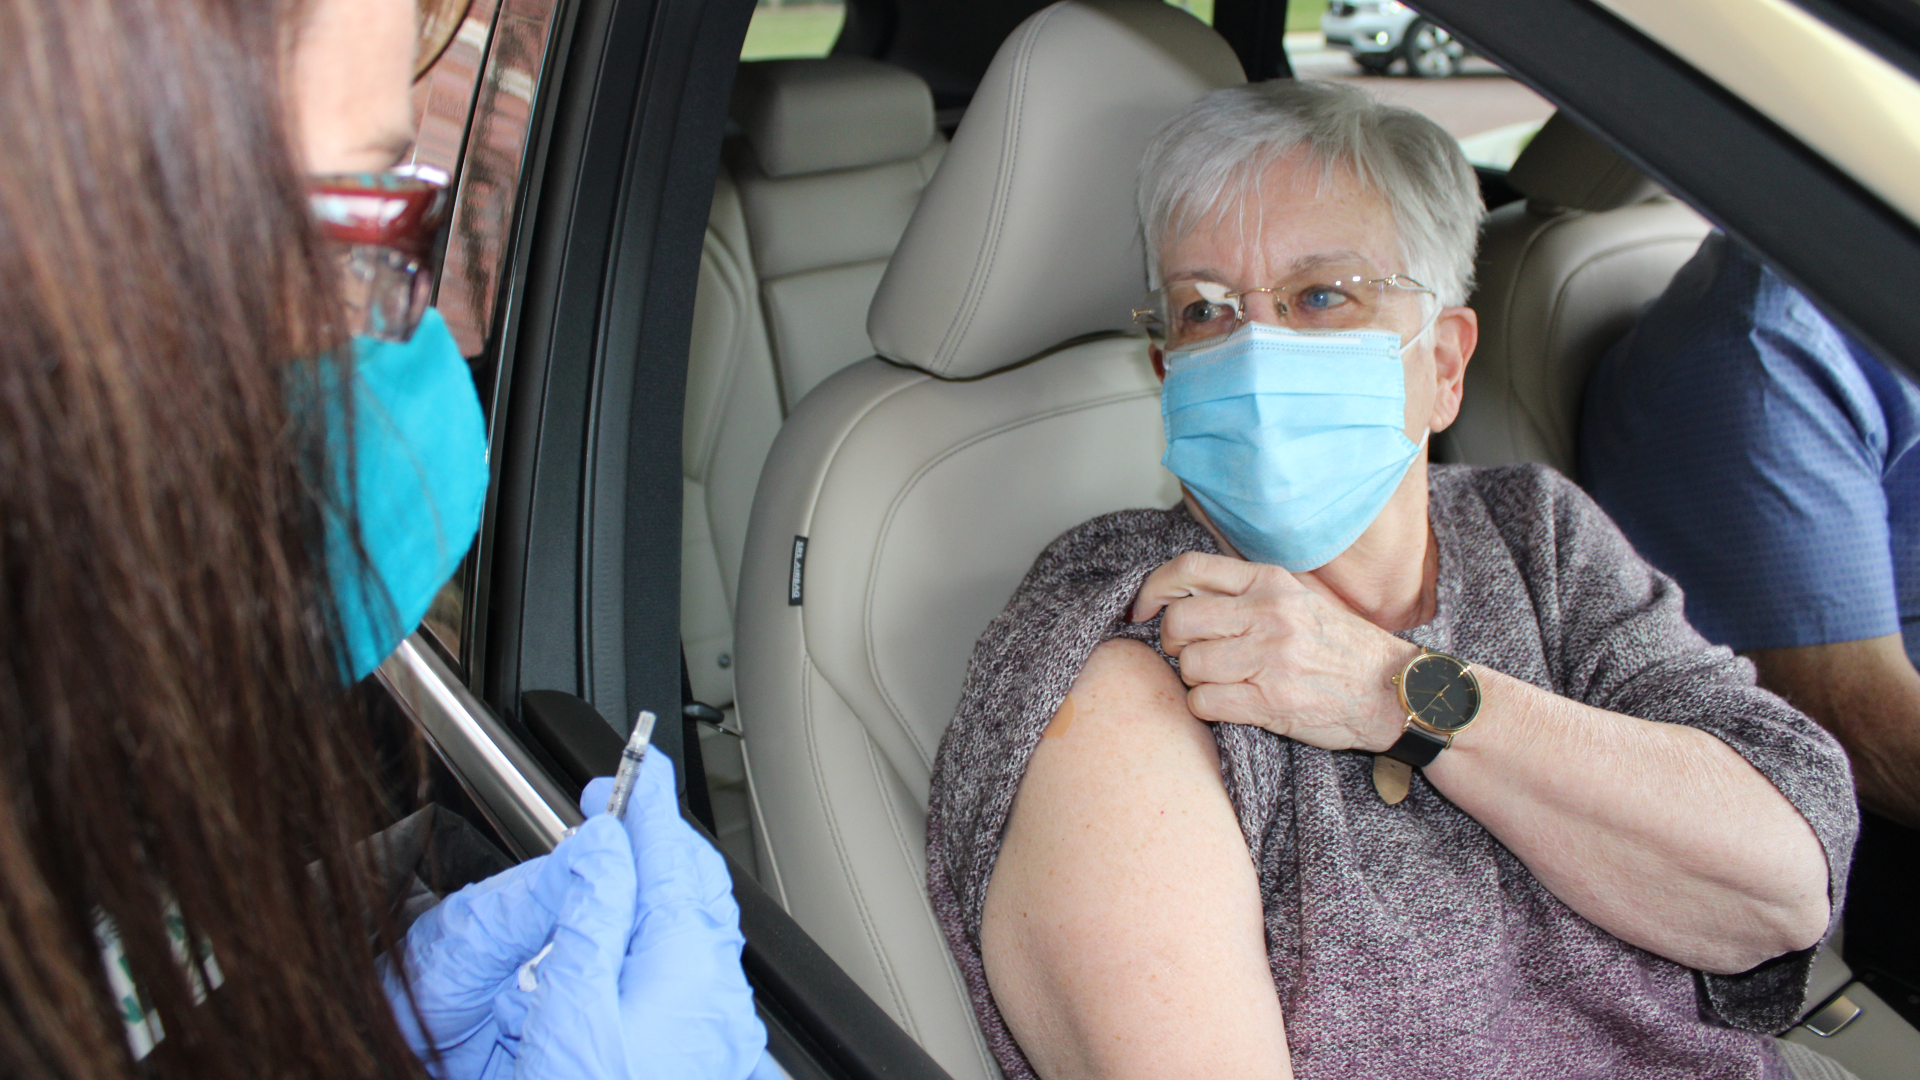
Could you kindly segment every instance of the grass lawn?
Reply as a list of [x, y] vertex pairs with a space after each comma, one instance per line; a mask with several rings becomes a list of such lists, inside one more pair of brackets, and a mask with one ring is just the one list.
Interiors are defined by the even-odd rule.
[[780, 7], [757, 7], [753, 12], [741, 55], [744, 60], [793, 57], [814, 57], [826, 55], [837, 37], [845, 18], [845, 8], [839, 4], [806, 4]]
[[1214, 0], [1167, 0], [1174, 6], [1182, 8], [1209, 25], [1213, 23], [1214, 5]]

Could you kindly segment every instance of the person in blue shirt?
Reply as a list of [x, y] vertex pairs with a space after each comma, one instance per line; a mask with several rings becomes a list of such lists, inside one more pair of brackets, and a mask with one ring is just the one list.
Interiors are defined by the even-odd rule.
[[1702, 634], [1753, 659], [1762, 685], [1789, 699], [1831, 731], [1849, 751], [1864, 816], [1846, 921], [1848, 957], [1920, 987], [1920, 936], [1904, 929], [1920, 856], [1920, 636], [1920, 384], [1881, 361], [1825, 318], [1814, 304], [1733, 240], [1712, 234], [1625, 338], [1595, 367], [1585, 397], [1580, 444], [1581, 481], [1647, 560], [1675, 578], [1684, 590], [1687, 617]]

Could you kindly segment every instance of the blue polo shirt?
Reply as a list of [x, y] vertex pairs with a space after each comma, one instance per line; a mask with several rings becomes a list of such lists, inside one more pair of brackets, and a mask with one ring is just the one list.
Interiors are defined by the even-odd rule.
[[1677, 579], [1685, 593], [1687, 616], [1706, 638], [1742, 650], [1833, 643], [1902, 632], [1909, 659], [1920, 661], [1920, 386], [1884, 365], [1827, 321], [1809, 301], [1735, 243], [1717, 233], [1709, 237], [1628, 336], [1605, 356], [1591, 377], [1584, 402], [1580, 464], [1584, 485], [1647, 560]]

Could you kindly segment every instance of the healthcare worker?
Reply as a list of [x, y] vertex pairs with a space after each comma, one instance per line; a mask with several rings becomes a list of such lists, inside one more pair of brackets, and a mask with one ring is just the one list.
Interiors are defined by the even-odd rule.
[[[403, 934], [357, 840], [380, 824], [371, 739], [346, 690], [410, 625], [471, 540], [486, 468], [471, 380], [408, 263], [435, 198], [415, 177], [379, 177], [411, 140], [408, 88], [417, 46], [414, 0], [0, 0], [0, 641], [0, 1029], [0, 1072], [16, 1077], [375, 1077], [740, 1078], [769, 1065], [740, 964], [738, 920], [720, 857], [678, 817], [670, 763], [651, 758], [624, 821], [596, 815], [554, 851], [451, 896]], [[357, 194], [401, 201], [405, 212], [371, 228], [347, 206]], [[605, 805], [603, 781], [587, 788], [583, 809]]]

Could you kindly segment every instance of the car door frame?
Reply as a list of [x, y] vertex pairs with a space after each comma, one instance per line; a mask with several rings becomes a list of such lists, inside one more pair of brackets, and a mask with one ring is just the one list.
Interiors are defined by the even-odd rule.
[[[488, 397], [493, 483], [480, 537], [465, 569], [466, 615], [454, 647], [423, 630], [409, 637], [381, 667], [378, 681], [418, 728], [506, 845], [525, 858], [549, 850], [581, 817], [566, 779], [518, 715], [521, 695], [536, 688], [576, 695], [621, 734], [629, 710], [643, 704], [670, 719], [656, 728], [655, 747], [681, 760], [681, 680], [678, 635], [681, 419], [694, 287], [734, 71], [753, 0], [561, 0], [553, 9], [532, 98], [507, 235], [494, 250], [500, 291], [487, 308], [486, 346], [476, 368]], [[796, 1077], [940, 1079], [946, 1075], [737, 865], [730, 864], [746, 943], [743, 959], [777, 1061]]]

